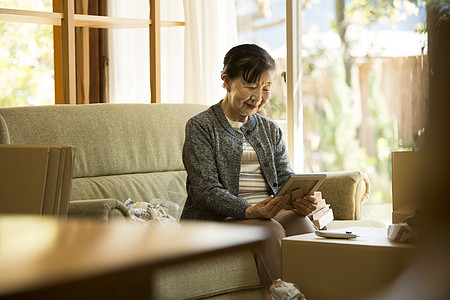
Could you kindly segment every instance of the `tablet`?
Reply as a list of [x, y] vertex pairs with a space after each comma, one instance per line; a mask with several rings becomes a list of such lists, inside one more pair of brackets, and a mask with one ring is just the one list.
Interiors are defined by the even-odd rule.
[[290, 197], [288, 204], [289, 206], [293, 199], [301, 198], [301, 197], [309, 195], [313, 195], [325, 179], [327, 174], [323, 173], [311, 173], [309, 174], [292, 174], [289, 178], [284, 184], [277, 192], [276, 196], [281, 195], [288, 193]]

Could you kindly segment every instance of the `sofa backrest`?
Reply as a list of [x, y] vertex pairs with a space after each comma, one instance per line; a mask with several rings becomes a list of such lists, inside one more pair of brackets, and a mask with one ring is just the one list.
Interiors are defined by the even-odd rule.
[[184, 140], [184, 132], [186, 121], [195, 114], [205, 109], [206, 105], [188, 104], [91, 104], [89, 105], [63, 105], [5, 108], [0, 109], [0, 143], [7, 144], [26, 144], [71, 145], [76, 146], [76, 155], [74, 171], [74, 178], [104, 176], [137, 173], [148, 173], [184, 170], [182, 159], [182, 147]]

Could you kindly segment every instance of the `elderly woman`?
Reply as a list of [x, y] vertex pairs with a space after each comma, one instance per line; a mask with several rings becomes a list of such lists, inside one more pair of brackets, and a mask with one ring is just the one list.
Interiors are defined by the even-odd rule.
[[273, 281], [281, 277], [281, 239], [287, 236], [311, 232], [316, 229], [307, 216], [316, 208], [316, 197], [310, 196], [293, 200], [292, 209], [284, 209], [288, 200], [288, 195], [273, 196], [293, 172], [291, 168], [281, 130], [274, 121], [258, 113], [269, 100], [273, 81], [276, 73], [275, 60], [263, 49], [251, 43], [234, 47], [226, 54], [221, 77], [226, 94], [223, 100], [190, 119], [186, 126], [186, 135], [183, 153], [183, 160], [187, 173], [187, 188], [188, 196], [181, 219], [243, 222], [244, 224], [263, 225], [270, 229], [270, 238], [260, 247], [254, 251], [260, 277], [264, 285], [269, 288]]

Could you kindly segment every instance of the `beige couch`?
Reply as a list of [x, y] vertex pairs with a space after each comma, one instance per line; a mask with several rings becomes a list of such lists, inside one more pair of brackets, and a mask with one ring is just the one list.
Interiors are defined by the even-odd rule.
[[[206, 106], [190, 104], [95, 104], [91, 105], [63, 105], [11, 108], [0, 109], [0, 144], [61, 144], [76, 146], [76, 154], [73, 184], [69, 209], [69, 217], [87, 217], [105, 221], [129, 218], [124, 202], [128, 197], [135, 201], [148, 201], [155, 198], [172, 201], [180, 205], [179, 218], [186, 198], [185, 185], [186, 176], [181, 157], [185, 123], [192, 116], [206, 108]], [[197, 299], [210, 297], [216, 299], [261, 299], [263, 294], [252, 253], [247, 250], [237, 254], [221, 256], [183, 264], [161, 270], [153, 283], [157, 299]], [[333, 209], [335, 219], [348, 220], [360, 219], [361, 205], [369, 196], [369, 180], [364, 173], [357, 171], [348, 172], [329, 173], [321, 188], [324, 197]]]

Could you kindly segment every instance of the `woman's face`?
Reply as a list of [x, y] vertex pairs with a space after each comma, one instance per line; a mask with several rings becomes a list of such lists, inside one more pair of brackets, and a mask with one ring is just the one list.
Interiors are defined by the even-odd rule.
[[261, 76], [257, 83], [247, 83], [241, 76], [231, 79], [225, 74], [221, 77], [225, 81], [225, 86], [227, 90], [227, 95], [224, 101], [226, 116], [234, 121], [246, 122], [248, 117], [259, 111], [269, 100], [271, 93], [272, 82], [274, 78], [275, 72], [274, 70], [266, 70]]

